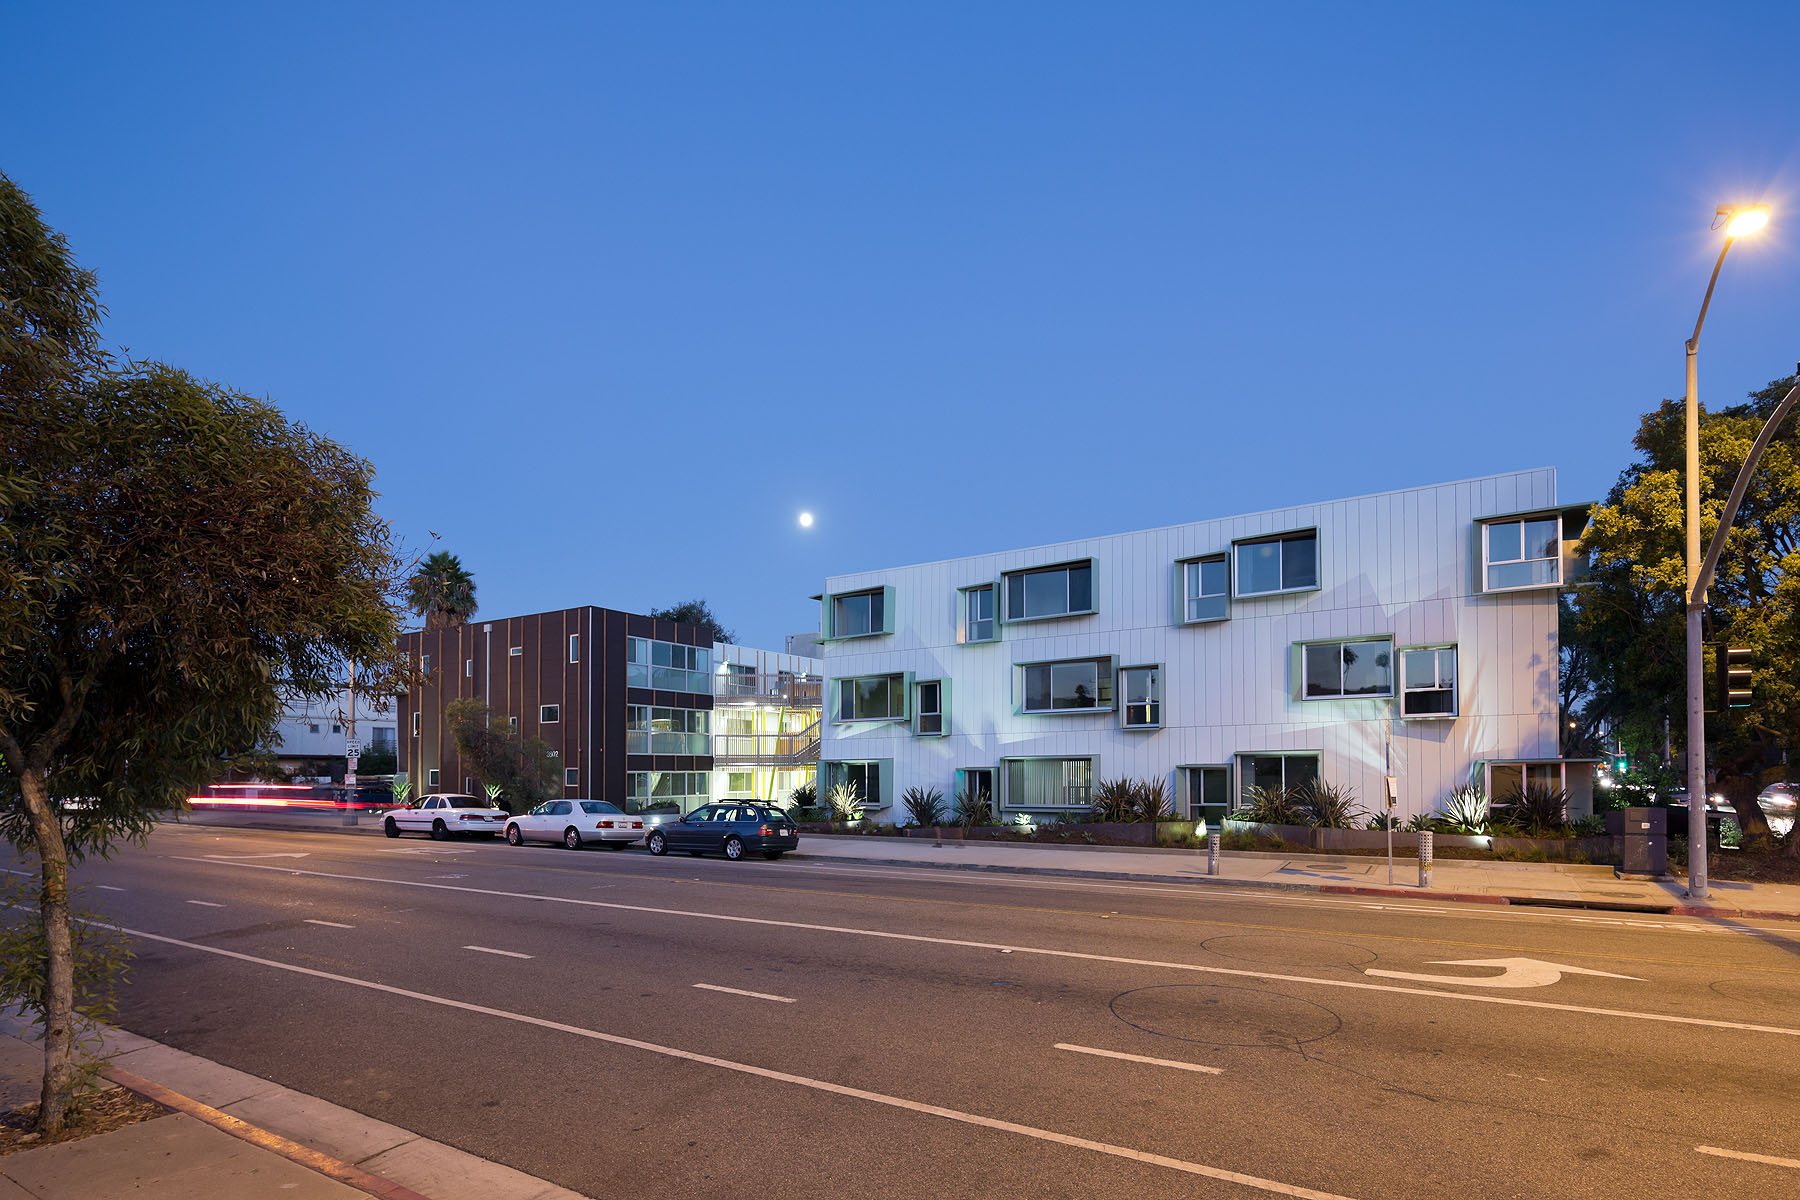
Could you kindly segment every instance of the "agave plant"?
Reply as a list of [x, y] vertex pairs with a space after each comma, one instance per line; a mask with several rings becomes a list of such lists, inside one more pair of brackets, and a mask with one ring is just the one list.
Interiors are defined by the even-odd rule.
[[1132, 781], [1124, 776], [1110, 780], [1103, 780], [1094, 788], [1092, 804], [1097, 816], [1103, 821], [1121, 822], [1130, 820], [1137, 806], [1136, 787]]
[[1390, 812], [1382, 811], [1371, 814], [1368, 818], [1365, 828], [1372, 831], [1392, 830], [1399, 830], [1401, 826], [1397, 816]]
[[1244, 804], [1230, 814], [1229, 819], [1242, 822], [1266, 824], [1304, 825], [1312, 823], [1312, 812], [1299, 803], [1295, 789], [1252, 786], [1245, 790]]
[[835, 819], [842, 821], [855, 821], [862, 818], [863, 797], [854, 783], [845, 782], [832, 786], [827, 794], [827, 801]]
[[989, 794], [984, 789], [974, 788], [966, 788], [955, 795], [955, 816], [957, 823], [966, 828], [993, 823]]
[[1156, 822], [1168, 819], [1171, 815], [1172, 808], [1165, 779], [1157, 778], [1139, 781], [1133, 787], [1133, 817], [1142, 822]]
[[1444, 821], [1458, 833], [1479, 835], [1488, 831], [1492, 816], [1489, 799], [1479, 786], [1465, 785], [1454, 789], [1440, 801], [1438, 807]]
[[1349, 787], [1330, 783], [1322, 778], [1315, 778], [1300, 785], [1295, 791], [1295, 802], [1310, 814], [1311, 820], [1307, 822], [1321, 828], [1354, 829], [1366, 814], [1356, 801], [1355, 792]]
[[912, 824], [921, 827], [936, 827], [945, 824], [945, 807], [943, 794], [936, 788], [924, 789], [910, 786], [902, 794], [902, 803]]
[[1547, 836], [1559, 832], [1565, 819], [1568, 796], [1564, 790], [1539, 784], [1533, 784], [1511, 794], [1495, 816], [1517, 826], [1532, 836]]
[[413, 785], [410, 779], [403, 775], [396, 775], [391, 782], [391, 789], [394, 801], [397, 806], [402, 806], [406, 805], [410, 797]]

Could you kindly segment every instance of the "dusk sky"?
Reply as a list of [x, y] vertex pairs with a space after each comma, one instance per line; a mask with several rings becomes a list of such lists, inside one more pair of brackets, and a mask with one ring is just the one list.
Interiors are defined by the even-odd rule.
[[382, 507], [411, 555], [448, 548], [474, 573], [487, 617], [593, 603], [635, 611], [702, 595], [748, 645], [812, 628], [824, 576], [1539, 466], [1557, 466], [1563, 500], [1600, 498], [1628, 460], [1639, 414], [1682, 388], [1682, 354], [1721, 236], [1708, 230], [1717, 203], [1768, 201], [1772, 226], [1731, 252], [1701, 347], [1702, 398], [1720, 405], [1793, 370], [1800, 353], [1800, 101], [1787, 60], [1800, 38], [1800, 4], [1671, 5], [731, 4], [54, 4], [12, 2], [0, 16], [13, 130], [0, 163], [100, 276], [113, 342], [273, 401], [376, 464]]

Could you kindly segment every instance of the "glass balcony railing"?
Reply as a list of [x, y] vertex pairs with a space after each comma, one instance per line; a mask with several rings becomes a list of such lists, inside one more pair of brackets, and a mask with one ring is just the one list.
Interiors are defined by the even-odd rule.
[[716, 701], [726, 703], [817, 707], [821, 704], [822, 680], [817, 676], [786, 673], [758, 673], [725, 671], [712, 676], [712, 691]]
[[706, 756], [711, 754], [711, 736], [705, 733], [628, 731], [626, 749], [627, 754], [669, 754]]

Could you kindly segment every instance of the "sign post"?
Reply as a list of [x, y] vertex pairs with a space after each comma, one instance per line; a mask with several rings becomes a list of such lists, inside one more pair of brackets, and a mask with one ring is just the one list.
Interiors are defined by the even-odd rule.
[[1393, 833], [1397, 803], [1398, 779], [1393, 775], [1385, 775], [1385, 811], [1386, 819], [1384, 823], [1386, 834], [1388, 868], [1388, 882], [1391, 887], [1394, 883]]
[[357, 825], [356, 794], [357, 781], [356, 772], [360, 750], [360, 742], [349, 738], [346, 742], [346, 770], [344, 778], [345, 800], [345, 825]]

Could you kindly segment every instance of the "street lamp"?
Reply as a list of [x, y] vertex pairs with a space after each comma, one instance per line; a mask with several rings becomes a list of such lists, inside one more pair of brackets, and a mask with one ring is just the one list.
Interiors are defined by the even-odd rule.
[[1693, 334], [1686, 343], [1685, 435], [1686, 439], [1685, 521], [1686, 529], [1686, 678], [1689, 824], [1688, 851], [1689, 874], [1688, 895], [1695, 900], [1707, 898], [1706, 827], [1707, 785], [1705, 759], [1702, 624], [1705, 596], [1701, 581], [1699, 426], [1697, 390], [1697, 346], [1706, 315], [1725, 256], [1737, 238], [1759, 232], [1768, 222], [1771, 213], [1766, 203], [1745, 206], [1720, 206], [1716, 211], [1713, 229], [1723, 228], [1726, 236], [1706, 291]]

